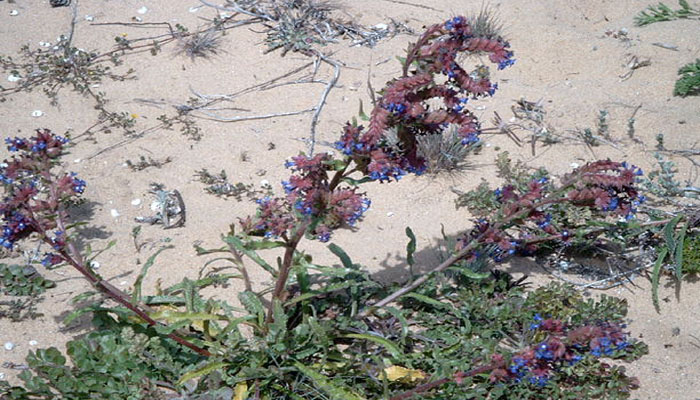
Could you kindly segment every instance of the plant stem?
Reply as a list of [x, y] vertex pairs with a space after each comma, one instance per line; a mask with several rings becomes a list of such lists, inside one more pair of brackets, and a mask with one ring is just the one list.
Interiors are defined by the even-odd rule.
[[[67, 237], [66, 229], [64, 219], [66, 212], [61, 204], [57, 210], [56, 227], [66, 235], [66, 247], [58, 250], [63, 260], [69, 264], [86, 278], [90, 283], [94, 287], [111, 299], [129, 309], [145, 321], [152, 326], [159, 325], [163, 325], [149, 316], [147, 312], [148, 308], [139, 306], [129, 301], [129, 296], [124, 292], [105, 281], [92, 271], [90, 267], [86, 265], [82, 256], [73, 243]], [[191, 349], [201, 355], [208, 357], [212, 355], [209, 351], [194, 344], [174, 333], [169, 333], [167, 336], [177, 342]], [[42, 236], [43, 240], [51, 246], [55, 245], [40, 224], [35, 224], [36, 231]], [[51, 196], [57, 197], [56, 189], [55, 185], [51, 185]], [[37, 221], [30, 209], [29, 209], [31, 220]]]

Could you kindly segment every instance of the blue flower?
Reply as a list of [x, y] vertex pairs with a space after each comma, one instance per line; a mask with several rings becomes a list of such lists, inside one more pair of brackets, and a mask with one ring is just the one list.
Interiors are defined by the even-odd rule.
[[545, 387], [549, 380], [547, 377], [542, 376], [538, 377], [537, 376], [533, 376], [529, 378], [529, 382], [536, 385], [540, 387]]
[[72, 174], [74, 177], [73, 176], [72, 187], [74, 192], [78, 194], [80, 194], [84, 193], [86, 182], [83, 180], [76, 177], [75, 176], [75, 174]]
[[[498, 83], [493, 83], [491, 87], [488, 92], [490, 96], [493, 96], [498, 88]], [[503, 68], [498, 68], [501, 69]]]

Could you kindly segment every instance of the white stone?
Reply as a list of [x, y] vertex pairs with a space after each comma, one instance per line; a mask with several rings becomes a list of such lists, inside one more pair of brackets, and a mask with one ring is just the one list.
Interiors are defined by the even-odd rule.
[[19, 14], [18, 10], [13, 9], [13, 10], [10, 11], [9, 15], [12, 16], [17, 16]]
[[570, 164], [570, 168], [571, 167], [575, 169], [579, 167], [579, 164], [575, 162], [573, 162]]
[[387, 212], [387, 217], [392, 217], [394, 214], [394, 212]]
[[388, 29], [388, 25], [384, 23], [381, 23], [374, 25], [374, 28], [378, 30], [386, 30]]
[[40, 110], [35, 110], [30, 114], [34, 117], [40, 117], [44, 115], [44, 112]]
[[5, 374], [1, 372], [0, 373], [0, 380], [4, 380], [5, 378]]
[[84, 19], [89, 22], [92, 22], [94, 20], [94, 16], [90, 15], [85, 15]]
[[31, 346], [36, 346], [38, 343], [39, 342], [35, 340], [31, 340], [27, 343]]
[[139, 206], [142, 202], [142, 200], [137, 198], [131, 201], [131, 204], [134, 206]]
[[10, 342], [6, 342], [4, 345], [5, 350], [8, 351], [12, 351], [14, 349], [15, 345], [14, 343]]
[[140, 8], [137, 11], [137, 13], [142, 14], [142, 15], [147, 13], [148, 12], [148, 8], [144, 6]]
[[80, 163], [82, 161], [79, 157], [78, 159], [76, 159], [75, 158], [74, 163]]
[[268, 180], [264, 179], [260, 181], [260, 186], [265, 187], [270, 186], [270, 184]]
[[16, 82], [21, 80], [21, 77], [19, 75], [11, 74], [10, 74], [7, 79], [10, 82]]
[[112, 209], [111, 208], [110, 213], [113, 218], [116, 218], [120, 216], [120, 214], [116, 209]]

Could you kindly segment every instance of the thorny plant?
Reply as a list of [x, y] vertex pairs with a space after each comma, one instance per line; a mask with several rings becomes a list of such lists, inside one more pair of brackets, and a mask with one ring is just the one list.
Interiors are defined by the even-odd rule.
[[[82, 257], [67, 234], [68, 206], [85, 189], [85, 182], [70, 174], [52, 172], [67, 140], [41, 129], [33, 139], [7, 139], [11, 151], [20, 152], [1, 172], [8, 196], [1, 207], [4, 219], [2, 244], [7, 248], [31, 235], [53, 246], [43, 262], [49, 266], [63, 261], [77, 270], [102, 293], [128, 310], [93, 308], [100, 327], [123, 327], [132, 312], [140, 318], [130, 324], [151, 335], [150, 344], [161, 346], [159, 332], [194, 351], [201, 362], [189, 366], [177, 385], [196, 380], [193, 387], [214, 390], [226, 385], [245, 396], [287, 398], [301, 392], [305, 398], [364, 398], [378, 395], [395, 400], [442, 393], [503, 399], [515, 391], [528, 398], [551, 398], [568, 392], [580, 397], [626, 398], [636, 383], [620, 369], [599, 361], [599, 357], [638, 357], [644, 346], [630, 342], [624, 330], [624, 302], [585, 302], [557, 287], [541, 289], [523, 303], [518, 287], [506, 274], [480, 274], [470, 266], [488, 255], [498, 262], [515, 253], [529, 254], [553, 246], [586, 240], [631, 222], [644, 199], [635, 184], [642, 171], [625, 163], [598, 160], [576, 169], [555, 183], [544, 171], [512, 181], [496, 191], [484, 192], [486, 206], [492, 209], [490, 216], [476, 220], [473, 229], [457, 238], [451, 257], [399, 289], [383, 287], [369, 278], [338, 246], [328, 246], [344, 265], [340, 270], [316, 265], [297, 248], [305, 236], [328, 242], [334, 230], [356, 224], [371, 204], [358, 185], [367, 181], [392, 182], [409, 173], [422, 174], [427, 162], [417, 151], [419, 136], [442, 135], [452, 124], [462, 146], [475, 146], [481, 131], [479, 121], [465, 106], [469, 99], [494, 94], [497, 89], [484, 65], [469, 73], [457, 62], [460, 55], [484, 54], [501, 69], [514, 64], [513, 54], [495, 27], [479, 18], [457, 17], [429, 27], [407, 51], [402, 76], [386, 84], [368, 118], [368, 128], [349, 122], [335, 145], [343, 154], [338, 160], [328, 153], [294, 156], [286, 164], [293, 174], [284, 184], [285, 196], [259, 198], [257, 214], [241, 220], [242, 233], [225, 236], [226, 247], [212, 250], [197, 248], [199, 254], [227, 253], [249, 288], [238, 296], [248, 314], [240, 318], [221, 302], [202, 300], [196, 290], [226, 279], [212, 275], [184, 281], [154, 296], [147, 303], [185, 305], [186, 313], [166, 308], [153, 309], [141, 301], [140, 284], [155, 255], [144, 265], [132, 297], [103, 281]], [[244, 256], [270, 273], [276, 282], [267, 305], [250, 287]], [[572, 231], [567, 224], [569, 208], [600, 222], [600, 230]], [[258, 254], [258, 250], [283, 249], [275, 269]], [[47, 363], [35, 362], [37, 370], [65, 364], [65, 359], [44, 353]], [[34, 389], [50, 393], [50, 387], [28, 374], [25, 380]], [[241, 323], [253, 330], [253, 339], [245, 338], [239, 330]], [[407, 258], [411, 264], [416, 238], [410, 235]], [[492, 329], [482, 328], [475, 337], [470, 327], [486, 322]], [[147, 356], [158, 376], [164, 365]], [[320, 281], [313, 282], [309, 270], [321, 271]], [[684, 240], [674, 238], [673, 255]], [[418, 332], [408, 328], [411, 320], [419, 324]], [[397, 140], [389, 140], [386, 132], [395, 130]], [[388, 305], [400, 300], [403, 311]], [[181, 335], [182, 327], [190, 327], [186, 338]], [[429, 378], [420, 368], [436, 372]], [[429, 359], [432, 349], [441, 353]], [[11, 388], [20, 398], [23, 390]], [[69, 390], [84, 390], [77, 384]]]

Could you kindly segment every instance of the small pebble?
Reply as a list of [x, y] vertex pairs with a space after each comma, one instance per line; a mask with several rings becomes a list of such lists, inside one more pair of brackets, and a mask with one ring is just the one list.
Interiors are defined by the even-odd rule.
[[260, 181], [260, 186], [265, 187], [270, 186], [270, 184], [268, 180], [264, 179]]
[[0, 380], [4, 380], [5, 378], [5, 374], [1, 372], [0, 373]]
[[142, 14], [142, 15], [147, 13], [148, 12], [148, 8], [144, 6], [140, 8], [137, 11], [137, 13]]
[[90, 15], [85, 15], [84, 19], [86, 19], [84, 20], [90, 22], [94, 21], [94, 16]]
[[579, 164], [575, 162], [573, 162], [570, 164], [570, 168], [571, 167], [575, 169], [579, 167]]
[[78, 159], [76, 159], [75, 158], [74, 163], [80, 163], [82, 161], [79, 157]]
[[378, 30], [386, 30], [388, 29], [388, 25], [384, 23], [380, 23], [375, 25], [374, 25], [373, 29], [374, 28]]
[[93, 269], [99, 269], [101, 265], [100, 264], [98, 261], [93, 261], [95, 260], [91, 261], [90, 260], [89, 266]]
[[188, 9], [188, 10], [191, 14], [192, 13], [199, 11], [199, 8], [200, 10], [201, 6], [193, 6]]
[[121, 281], [119, 284], [122, 286], [124, 286], [128, 284], [128, 282], [126, 281]]
[[120, 214], [116, 209], [112, 209], [111, 208], [110, 213], [113, 218], [116, 218], [120, 216]]
[[387, 212], [387, 217], [392, 217], [394, 214], [394, 212]]
[[44, 112], [40, 110], [35, 110], [30, 114], [34, 117], [40, 117], [44, 115]]
[[4, 345], [5, 350], [8, 351], [12, 351], [14, 349], [15, 345], [14, 343], [10, 342], [6, 342]]
[[49, 42], [45, 42], [42, 41], [38, 42], [39, 46], [47, 48], [52, 46], [53, 45]]
[[131, 204], [134, 206], [139, 206], [142, 202], [142, 200], [137, 198], [131, 201]]
[[142, 22], [143, 20], [142, 18], [137, 16], [138, 17], [133, 17], [132, 19], [136, 22]]
[[11, 74], [10, 74], [7, 79], [10, 82], [16, 82], [22, 79], [21, 78], [19, 75]]
[[486, 106], [480, 105], [476, 107], [475, 106], [476, 110], [485, 110], [486, 108]]
[[10, 11], [9, 15], [12, 16], [17, 16], [19, 14], [18, 10], [14, 10], [14, 9]]
[[27, 343], [31, 346], [36, 346], [38, 343], [39, 342], [35, 340], [31, 340]]

